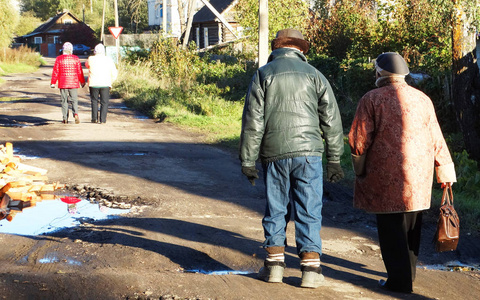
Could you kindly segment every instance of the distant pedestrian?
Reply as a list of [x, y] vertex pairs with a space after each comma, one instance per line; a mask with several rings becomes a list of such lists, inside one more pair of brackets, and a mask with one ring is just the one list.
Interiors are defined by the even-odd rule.
[[73, 45], [67, 41], [63, 46], [63, 54], [57, 57], [54, 64], [51, 81], [51, 87], [54, 88], [58, 80], [58, 88], [60, 89], [61, 97], [61, 105], [64, 125], [68, 123], [69, 111], [69, 102], [72, 106], [72, 111], [76, 124], [80, 123], [78, 112], [78, 87], [85, 87], [85, 80], [80, 60], [76, 55], [73, 55]]
[[398, 53], [388, 52], [378, 56], [375, 63], [377, 88], [367, 93], [360, 99], [349, 135], [349, 140], [356, 177], [354, 193], [354, 207], [376, 214], [379, 243], [388, 278], [379, 282], [382, 287], [398, 292], [411, 293], [416, 274], [416, 265], [419, 252], [422, 217], [422, 212], [430, 207], [433, 176], [435, 169], [437, 182], [444, 186], [456, 181], [455, 171], [451, 156], [437, 120], [431, 99], [422, 92], [408, 85], [405, 81], [405, 76], [409, 74], [409, 70], [404, 60]]
[[[88, 80], [90, 93], [92, 114], [91, 119], [91, 123], [106, 123], [110, 95], [110, 91], [112, 84], [116, 79], [118, 74], [116, 67], [112, 59], [105, 55], [105, 48], [103, 44], [99, 44], [94, 48], [95, 55], [89, 57], [86, 63], [86, 66], [89, 70], [89, 75]], [[98, 105], [100, 102], [100, 116], [98, 119]]]
[[296, 242], [302, 273], [301, 287], [316, 288], [323, 284], [324, 278], [320, 264], [320, 256], [322, 252], [322, 243], [320, 235], [322, 217], [323, 177], [322, 155], [326, 149], [327, 167], [327, 180], [333, 182], [340, 180], [345, 176], [339, 162], [344, 150], [342, 122], [336, 100], [331, 87], [325, 76], [307, 62], [305, 55], [310, 46], [299, 31], [292, 29], [279, 30], [272, 44], [272, 51], [265, 66], [258, 69], [251, 82], [247, 92], [242, 119], [242, 127], [240, 145], [240, 157], [243, 173], [253, 185], [257, 177], [256, 161], [259, 157], [262, 163], [266, 197], [266, 211], [262, 222], [264, 230], [265, 240], [263, 245], [267, 253], [267, 257], [257, 277], [268, 282], [282, 282], [285, 265], [286, 228], [289, 217], [290, 194], [293, 201], [292, 208], [295, 218]]

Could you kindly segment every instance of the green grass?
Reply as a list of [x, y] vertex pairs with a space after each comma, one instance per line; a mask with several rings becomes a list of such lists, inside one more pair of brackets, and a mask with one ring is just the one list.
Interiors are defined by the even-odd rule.
[[0, 63], [0, 75], [4, 76], [3, 75], [15, 73], [28, 73], [36, 71], [38, 68], [38, 66], [34, 66], [23, 63], [11, 64], [4, 63]]

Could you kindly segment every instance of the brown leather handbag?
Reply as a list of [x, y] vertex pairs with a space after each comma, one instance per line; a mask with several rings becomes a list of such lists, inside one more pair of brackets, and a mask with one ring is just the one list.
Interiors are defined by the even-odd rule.
[[438, 252], [452, 251], [456, 250], [459, 239], [460, 224], [458, 215], [454, 208], [453, 203], [453, 195], [452, 188], [450, 184], [446, 184], [443, 191], [442, 202], [441, 201], [440, 213], [437, 225], [437, 229], [434, 240], [435, 244], [435, 250]]

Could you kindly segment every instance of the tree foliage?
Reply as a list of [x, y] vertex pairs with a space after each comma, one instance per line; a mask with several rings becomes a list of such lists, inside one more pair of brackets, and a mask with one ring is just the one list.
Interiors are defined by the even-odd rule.
[[[309, 18], [309, 9], [307, 1], [297, 0], [277, 0], [275, 1], [269, 1], [268, 5], [269, 17], [269, 40], [273, 39], [279, 30], [287, 28], [295, 28], [305, 33]], [[245, 29], [244, 36], [251, 36], [250, 40], [256, 45], [258, 40], [258, 19], [259, 0], [239, 0], [236, 9], [237, 18], [240, 24]]]
[[15, 33], [17, 36], [21, 36], [29, 33], [36, 29], [42, 23], [41, 19], [37, 18], [33, 13], [34, 12], [28, 11], [30, 12], [25, 12], [20, 15], [20, 19], [15, 29]]
[[18, 13], [15, 9], [11, 0], [0, 0], [0, 48], [7, 47], [11, 44], [13, 35], [14, 35], [14, 31], [18, 21]]
[[335, 3], [330, 9], [317, 11], [317, 18], [312, 18], [308, 37], [318, 52], [342, 59], [349, 57], [355, 58], [366, 57], [375, 57], [384, 51], [395, 51], [401, 53], [412, 67], [434, 71], [442, 71], [450, 68], [451, 60], [451, 28], [450, 19], [452, 11], [452, 2], [447, 0], [402, 0], [378, 1], [342, 0]]

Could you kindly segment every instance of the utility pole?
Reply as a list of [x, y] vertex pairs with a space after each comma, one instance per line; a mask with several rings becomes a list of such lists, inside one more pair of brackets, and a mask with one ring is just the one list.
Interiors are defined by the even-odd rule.
[[103, 44], [105, 44], [104, 35], [105, 19], [105, 14], [106, 4], [106, 0], [103, 0], [103, 7], [102, 20], [101, 35], [100, 39]]
[[168, 0], [163, 0], [162, 9], [162, 23], [164, 35], [165, 38], [167, 35], [167, 6]]
[[[115, 27], [119, 27], [118, 7], [118, 0], [114, 0], [115, 19]], [[117, 64], [119, 63], [120, 59], [120, 36], [117, 36], [119, 37], [115, 39], [116, 41], [116, 46], [117, 60]]]
[[258, 66], [260, 67], [266, 64], [268, 59], [268, 0], [259, 0], [259, 26], [258, 57]]

